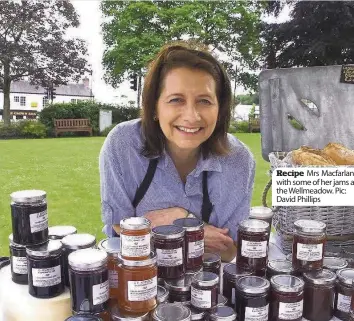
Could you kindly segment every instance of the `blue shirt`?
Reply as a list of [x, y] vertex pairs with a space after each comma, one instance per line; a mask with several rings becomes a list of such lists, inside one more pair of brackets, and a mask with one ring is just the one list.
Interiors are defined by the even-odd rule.
[[186, 184], [183, 183], [170, 156], [165, 151], [159, 159], [156, 171], [150, 186], [143, 198], [135, 209], [132, 204], [137, 188], [144, 178], [149, 164], [149, 159], [141, 154], [143, 143], [143, 138], [141, 130], [141, 119], [119, 123], [108, 135], [101, 149], [99, 162], [101, 189], [102, 219], [105, 225], [103, 230], [108, 236], [112, 236], [112, 224], [119, 224], [121, 219], [133, 216], [142, 216], [149, 211], [173, 207], [182, 207], [201, 219], [202, 191], [202, 171], [208, 171], [208, 189], [210, 200], [213, 205], [213, 210], [211, 214], [209, 223], [220, 228], [229, 228], [231, 237], [236, 241], [238, 226], [240, 222], [249, 216], [250, 204], [253, 188], [255, 169], [255, 162], [248, 148], [233, 135], [227, 134], [231, 152], [225, 156], [212, 156], [206, 159], [200, 158], [195, 169], [186, 177]]

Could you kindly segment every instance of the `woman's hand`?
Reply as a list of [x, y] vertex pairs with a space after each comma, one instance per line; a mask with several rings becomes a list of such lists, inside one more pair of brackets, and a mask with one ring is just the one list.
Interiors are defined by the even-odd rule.
[[147, 213], [143, 216], [151, 221], [152, 228], [163, 225], [168, 225], [172, 224], [174, 220], [181, 218], [185, 218], [186, 217], [188, 213], [185, 209], [178, 207], [172, 207], [174, 208], [169, 208], [151, 211]]

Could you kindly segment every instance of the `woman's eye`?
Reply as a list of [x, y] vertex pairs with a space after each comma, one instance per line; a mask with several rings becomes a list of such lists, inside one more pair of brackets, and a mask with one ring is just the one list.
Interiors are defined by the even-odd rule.
[[199, 100], [204, 104], [211, 104], [211, 102], [206, 99], [201, 99], [203, 100]]
[[174, 98], [169, 101], [170, 103], [173, 102], [180, 102], [183, 100], [180, 98]]

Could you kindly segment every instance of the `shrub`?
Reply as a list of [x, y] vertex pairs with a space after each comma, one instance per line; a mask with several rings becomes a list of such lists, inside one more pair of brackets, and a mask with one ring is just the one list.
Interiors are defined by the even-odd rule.
[[231, 121], [229, 129], [229, 133], [248, 133], [249, 131], [249, 125], [248, 121], [240, 120], [236, 121]]
[[5, 126], [3, 122], [0, 123], [0, 139], [23, 138], [44, 138], [46, 135], [46, 129], [45, 125], [38, 121], [34, 120], [25, 120], [21, 121], [13, 122], [8, 126]]
[[117, 123], [113, 123], [113, 124], [105, 129], [101, 132], [101, 136], [107, 136], [112, 129], [117, 125]]

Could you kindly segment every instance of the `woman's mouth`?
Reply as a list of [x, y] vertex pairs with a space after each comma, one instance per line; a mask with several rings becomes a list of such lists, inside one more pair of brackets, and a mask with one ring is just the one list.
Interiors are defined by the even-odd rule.
[[202, 127], [192, 127], [194, 128], [179, 126], [175, 126], [180, 132], [188, 134], [197, 134], [199, 132], [204, 128]]

